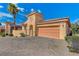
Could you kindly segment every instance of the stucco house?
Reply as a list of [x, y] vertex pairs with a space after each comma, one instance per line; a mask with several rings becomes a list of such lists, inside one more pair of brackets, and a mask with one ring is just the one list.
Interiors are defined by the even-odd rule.
[[43, 19], [43, 15], [40, 13], [36, 12], [32, 12], [27, 16], [28, 20], [22, 24], [22, 30], [13, 30], [13, 35], [16, 36], [20, 36], [20, 33], [23, 33], [29, 36], [35, 36], [44, 37], [58, 39], [64, 39], [65, 36], [70, 34], [71, 30], [70, 32], [70, 27], [71, 25], [70, 24], [69, 17], [62, 18], [52, 19], [51, 19], [47, 21]]

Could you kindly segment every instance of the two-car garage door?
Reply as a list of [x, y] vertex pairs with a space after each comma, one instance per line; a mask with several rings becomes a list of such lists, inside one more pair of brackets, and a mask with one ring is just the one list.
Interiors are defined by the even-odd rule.
[[51, 38], [59, 39], [60, 32], [59, 27], [59, 26], [52, 27], [54, 26], [50, 27], [51, 26], [47, 27], [39, 27], [38, 30], [38, 36], [42, 37], [46, 37]]

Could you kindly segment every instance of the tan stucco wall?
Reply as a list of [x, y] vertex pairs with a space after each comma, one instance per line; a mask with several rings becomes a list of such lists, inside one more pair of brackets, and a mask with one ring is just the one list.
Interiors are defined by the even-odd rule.
[[[35, 15], [32, 15], [28, 17], [27, 26], [27, 35], [28, 35], [33, 36], [32, 35], [35, 36], [35, 31], [34, 33], [35, 29]], [[32, 31], [33, 29], [33, 34], [31, 35], [30, 34], [30, 26], [33, 26]]]
[[6, 22], [5, 28], [5, 32], [6, 34], [10, 34], [10, 30], [11, 28], [10, 23]]
[[60, 39], [64, 39], [66, 35], [66, 23], [62, 22], [61, 24], [60, 22]]
[[[37, 34], [37, 23], [42, 21], [43, 20], [41, 14], [35, 13], [36, 14], [32, 14], [28, 16], [27, 25], [27, 35], [33, 36], [36, 36]], [[30, 32], [30, 26], [34, 27], [32, 29], [33, 34], [32, 35], [30, 34], [31, 30]]]
[[65, 36], [69, 35], [71, 31], [69, 25], [68, 26], [67, 22], [63, 22], [59, 24], [61, 25], [60, 28], [60, 39], [65, 39]]

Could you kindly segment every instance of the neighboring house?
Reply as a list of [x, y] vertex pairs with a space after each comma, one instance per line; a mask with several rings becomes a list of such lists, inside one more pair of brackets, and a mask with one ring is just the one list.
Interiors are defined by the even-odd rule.
[[43, 18], [42, 14], [41, 14], [37, 12], [31, 12], [28, 16], [28, 20], [24, 23], [22, 25], [22, 30], [14, 30], [13, 33], [14, 36], [20, 36], [20, 33], [24, 33], [29, 36], [35, 36], [44, 37], [58, 39], [64, 39], [65, 36], [70, 34], [71, 30], [70, 32], [70, 25], [71, 27], [70, 22], [68, 17], [64, 18], [50, 19], [52, 20], [45, 21]]
[[5, 30], [5, 26], [0, 26], [0, 32], [4, 32]]
[[[12, 33], [14, 28], [14, 24], [10, 22], [6, 22], [5, 25], [5, 33], [7, 34], [11, 34]], [[16, 25], [16, 30], [22, 30], [22, 26], [20, 25]]]
[[[6, 35], [12, 34], [12, 33], [14, 29], [14, 24], [10, 22], [5, 22], [5, 23], [4, 27], [2, 24], [0, 27], [0, 32], [5, 32]], [[22, 30], [22, 25], [16, 25], [16, 30]]]

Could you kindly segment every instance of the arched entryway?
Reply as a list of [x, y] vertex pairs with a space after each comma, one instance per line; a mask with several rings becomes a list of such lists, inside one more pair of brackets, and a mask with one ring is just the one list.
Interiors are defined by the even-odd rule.
[[31, 36], [33, 36], [33, 25], [30, 25], [29, 34]]

